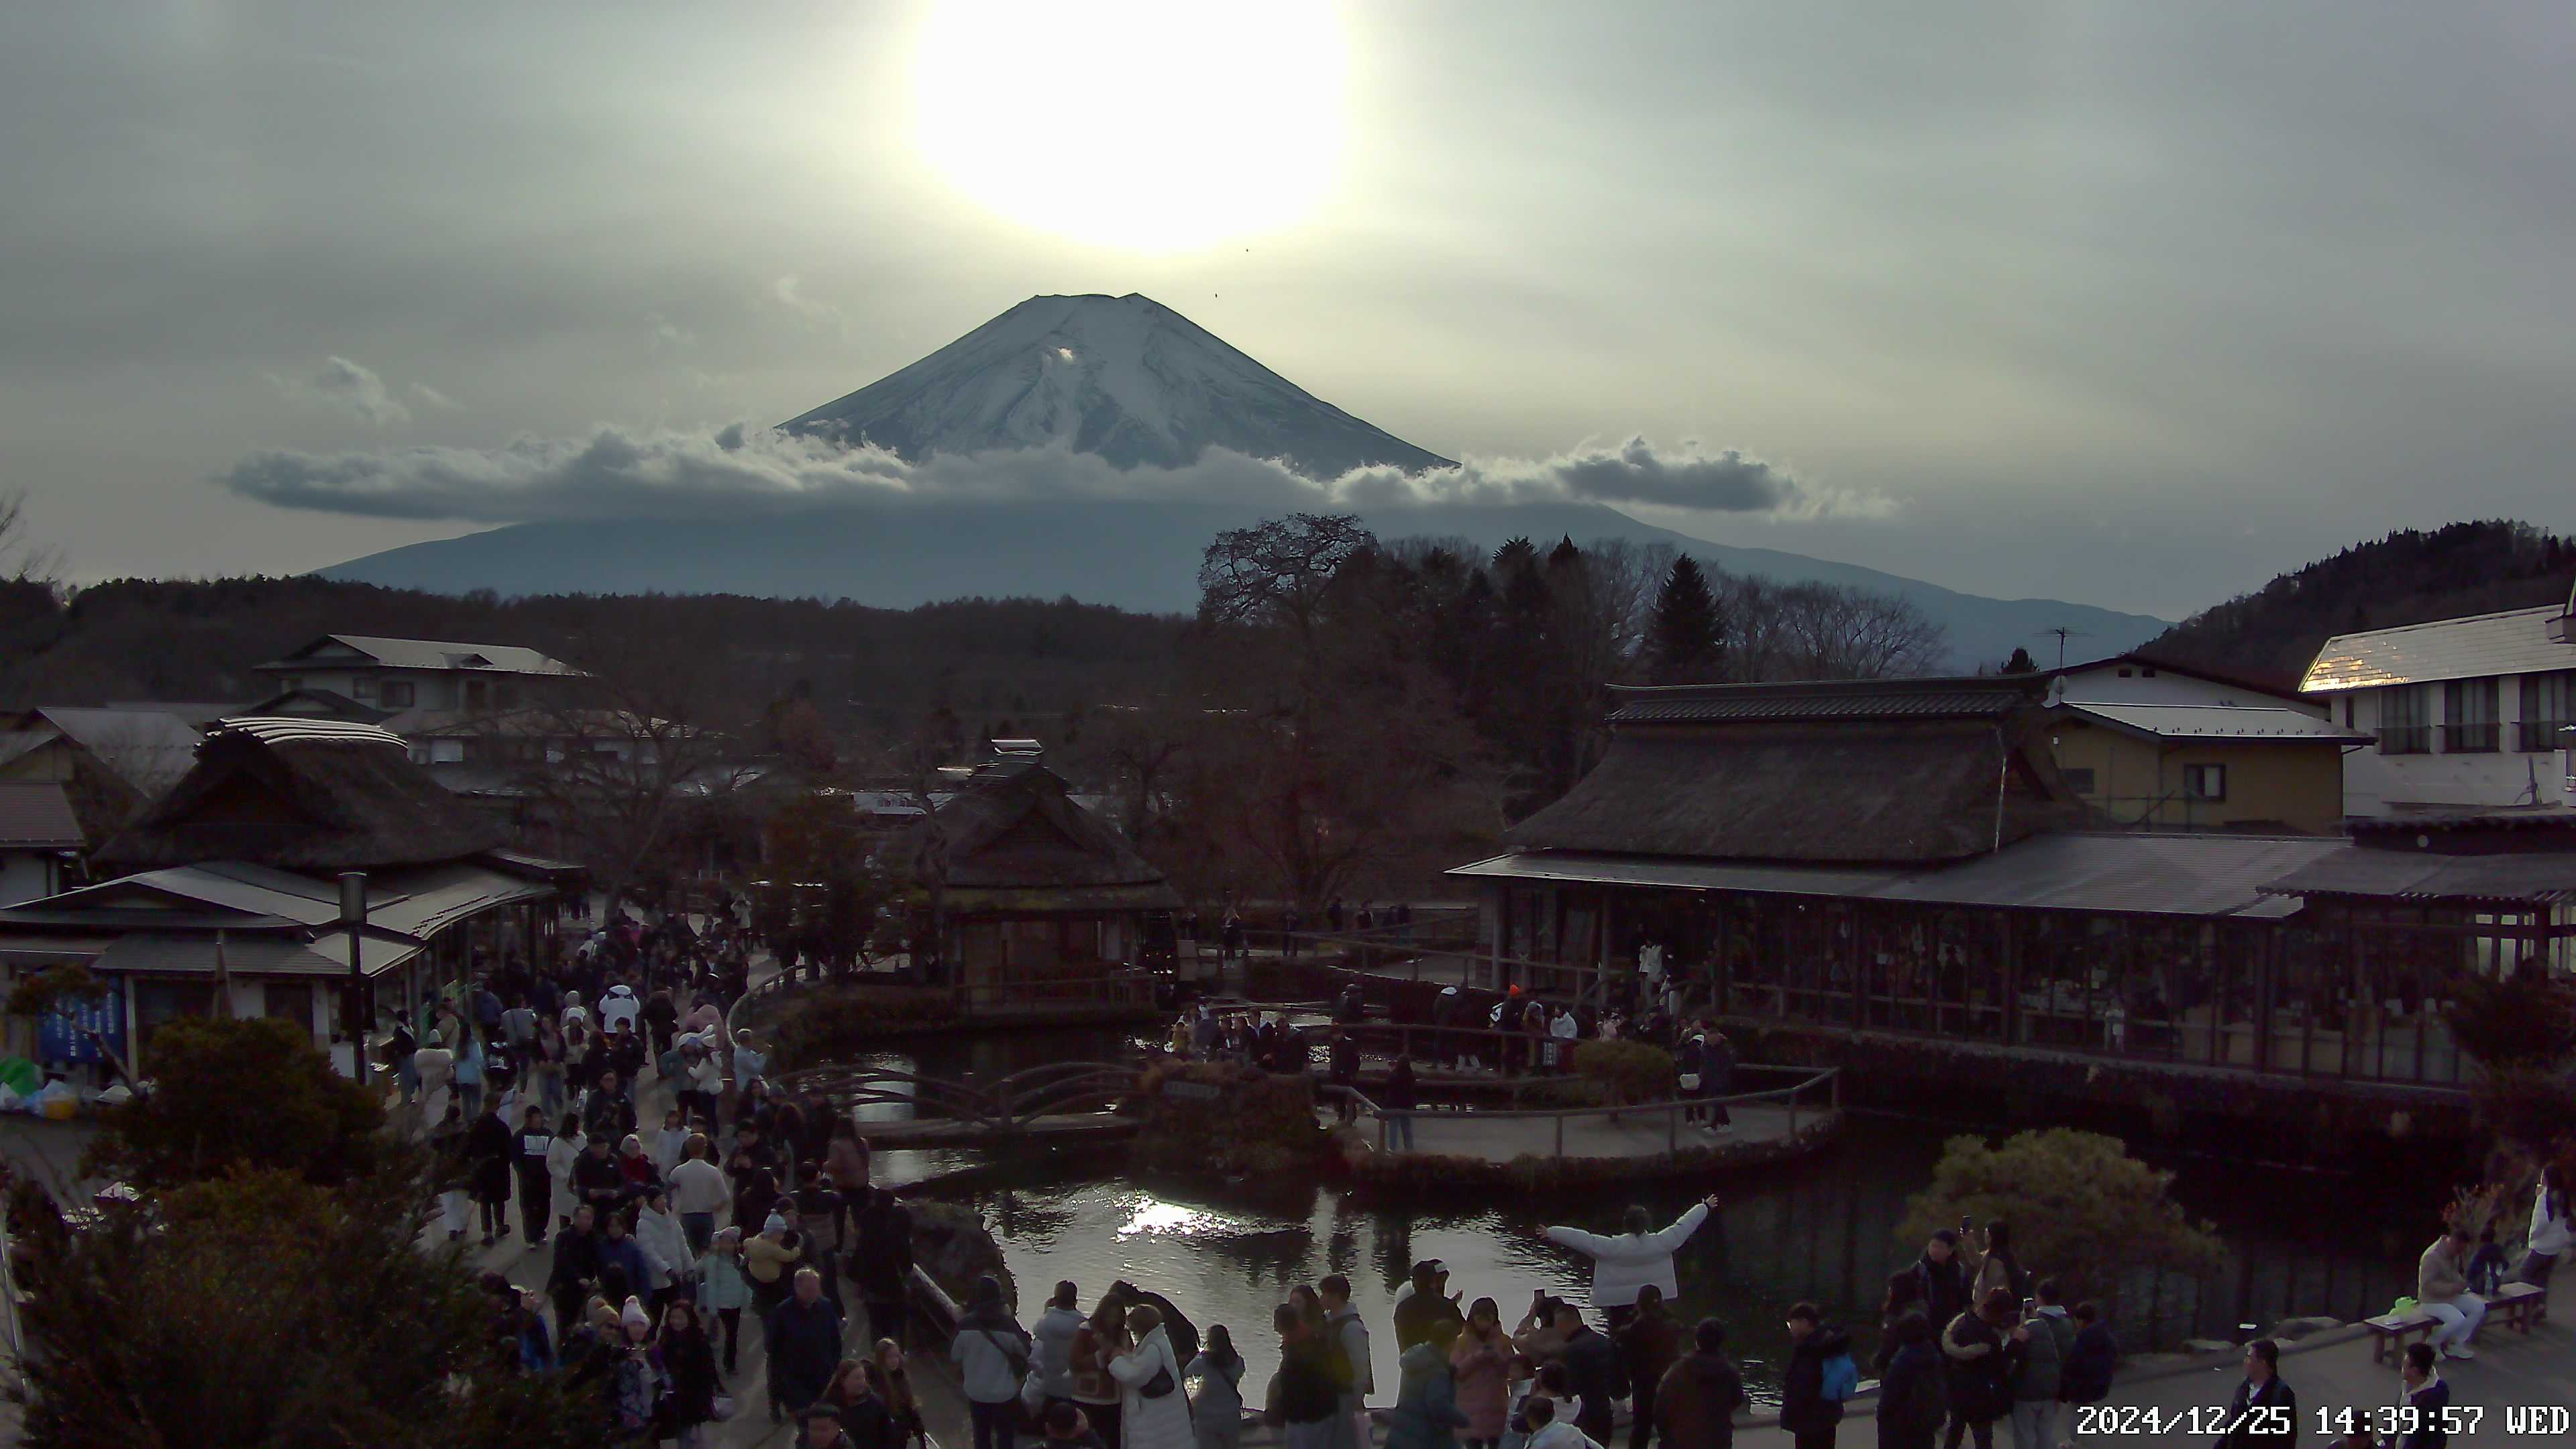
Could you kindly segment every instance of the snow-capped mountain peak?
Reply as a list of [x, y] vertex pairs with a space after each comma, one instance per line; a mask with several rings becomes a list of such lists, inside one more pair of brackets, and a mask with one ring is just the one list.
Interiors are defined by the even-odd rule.
[[1123, 465], [1185, 465], [1210, 446], [1282, 461], [1309, 477], [1329, 478], [1355, 467], [1389, 464], [1411, 471], [1448, 466], [1450, 461], [1403, 441], [1312, 396], [1166, 306], [1132, 294], [1033, 297], [900, 371], [785, 423], [784, 429], [879, 445], [908, 458], [1060, 445]]

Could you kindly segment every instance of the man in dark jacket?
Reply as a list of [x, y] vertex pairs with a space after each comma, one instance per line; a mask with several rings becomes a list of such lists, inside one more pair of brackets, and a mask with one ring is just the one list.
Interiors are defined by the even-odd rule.
[[1662, 1377], [1682, 1355], [1685, 1337], [1681, 1326], [1664, 1308], [1661, 1287], [1649, 1283], [1639, 1287], [1632, 1317], [1612, 1334], [1633, 1396], [1629, 1449], [1648, 1449], [1656, 1423], [1656, 1397]]
[[1447, 1279], [1446, 1267], [1437, 1259], [1425, 1259], [1413, 1265], [1410, 1292], [1396, 1303], [1392, 1315], [1399, 1353], [1432, 1340], [1434, 1325], [1445, 1322], [1460, 1330], [1465, 1326], [1457, 1297], [1443, 1292]]
[[[1748, 1401], [1739, 1372], [1724, 1353], [1725, 1331], [1717, 1318], [1701, 1319], [1693, 1332], [1693, 1352], [1670, 1365], [1649, 1394], [1644, 1379], [1637, 1379], [1639, 1416], [1651, 1421], [1667, 1449], [1731, 1449], [1734, 1435], [1733, 1413]], [[1643, 1440], [1632, 1430], [1632, 1445]]]
[[1850, 1351], [1850, 1338], [1844, 1330], [1824, 1322], [1820, 1307], [1803, 1301], [1788, 1310], [1786, 1326], [1794, 1347], [1783, 1380], [1781, 1427], [1792, 1434], [1797, 1449], [1832, 1449], [1845, 1406], [1824, 1395], [1825, 1362]]
[[576, 1201], [591, 1208], [596, 1219], [616, 1210], [626, 1200], [628, 1184], [621, 1167], [610, 1152], [610, 1138], [595, 1131], [590, 1134], [585, 1151], [573, 1162], [570, 1178]]
[[859, 1245], [853, 1269], [868, 1316], [871, 1336], [904, 1342], [910, 1275], [914, 1263], [911, 1215], [890, 1190], [878, 1189], [858, 1215]]
[[1553, 1319], [1564, 1340], [1559, 1359], [1566, 1369], [1569, 1389], [1580, 1401], [1575, 1426], [1597, 1443], [1608, 1443], [1612, 1433], [1615, 1400], [1628, 1394], [1624, 1368], [1615, 1344], [1583, 1321], [1580, 1309], [1569, 1303], [1559, 1303]]
[[1932, 1331], [1919, 1314], [1901, 1314], [1891, 1327], [1886, 1364], [1880, 1386], [1877, 1416], [1879, 1449], [1932, 1449], [1948, 1410], [1948, 1396], [1941, 1355], [1933, 1343]]
[[549, 1153], [554, 1139], [548, 1128], [544, 1110], [532, 1107], [526, 1112], [522, 1129], [513, 1139], [513, 1163], [525, 1240], [533, 1247], [546, 1241], [551, 1211], [552, 1186], [549, 1170]]
[[1926, 1320], [1936, 1336], [1970, 1306], [1971, 1278], [1957, 1251], [1958, 1234], [1946, 1228], [1934, 1231], [1914, 1269], [1922, 1292]]
[[595, 1211], [587, 1204], [576, 1206], [567, 1229], [556, 1237], [548, 1286], [549, 1294], [557, 1311], [557, 1343], [565, 1342], [580, 1319], [587, 1288], [598, 1282], [602, 1269], [602, 1236], [597, 1229]]
[[821, 1396], [840, 1360], [842, 1349], [842, 1319], [839, 1310], [823, 1295], [820, 1275], [812, 1269], [801, 1269], [796, 1276], [792, 1295], [772, 1310], [765, 1326], [768, 1357], [771, 1422], [783, 1422], [787, 1412], [803, 1412]]
[[2072, 1314], [2076, 1329], [2073, 1347], [2061, 1372], [2061, 1399], [2068, 1404], [2097, 1403], [2107, 1396], [2115, 1375], [2118, 1352], [2117, 1341], [2101, 1317], [2100, 1306], [2090, 1301], [2077, 1304]]
[[2287, 1446], [2295, 1441], [2298, 1410], [2295, 1394], [2277, 1372], [2278, 1345], [2271, 1339], [2257, 1339], [2248, 1345], [2244, 1359], [2245, 1376], [2233, 1393], [2224, 1421], [2226, 1428], [2218, 1442], [2220, 1449], [2246, 1449], [2250, 1446]]
[[2450, 1398], [2447, 1383], [2438, 1375], [2436, 1350], [2430, 1343], [2420, 1342], [2407, 1346], [2401, 1370], [2404, 1408], [2413, 1412], [2411, 1423], [2400, 1422], [2401, 1433], [2392, 1441], [2393, 1449], [2446, 1449]]

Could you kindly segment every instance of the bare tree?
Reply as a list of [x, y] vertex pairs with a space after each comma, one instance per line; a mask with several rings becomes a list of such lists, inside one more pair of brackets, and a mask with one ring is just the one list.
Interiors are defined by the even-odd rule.
[[27, 496], [23, 489], [0, 492], [0, 582], [22, 585], [38, 585], [50, 591], [58, 589], [61, 555], [57, 549], [35, 545], [30, 539], [25, 507]]
[[1354, 515], [1299, 514], [1265, 521], [1255, 527], [1221, 532], [1205, 551], [1199, 575], [1202, 621], [1223, 625], [1282, 624], [1290, 628], [1302, 644], [1309, 642], [1334, 578], [1349, 560], [1375, 547], [1375, 540]]

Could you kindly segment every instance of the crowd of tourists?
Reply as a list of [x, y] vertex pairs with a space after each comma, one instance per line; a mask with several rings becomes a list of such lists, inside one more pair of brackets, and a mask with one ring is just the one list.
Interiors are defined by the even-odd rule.
[[[853, 1419], [874, 1410], [883, 1429], [855, 1442], [891, 1449], [925, 1436], [903, 1357], [913, 1258], [912, 1215], [892, 1193], [872, 1187], [869, 1147], [848, 1115], [774, 1090], [750, 1032], [726, 1033], [727, 1011], [745, 988], [753, 941], [730, 909], [711, 912], [701, 928], [676, 911], [648, 923], [612, 908], [601, 926], [560, 961], [537, 969], [510, 957], [426, 1002], [391, 1044], [406, 1105], [417, 1112], [439, 1163], [439, 1224], [448, 1240], [494, 1246], [516, 1231], [528, 1248], [552, 1247], [544, 1281], [522, 1285], [497, 1268], [481, 1275], [492, 1305], [495, 1352], [522, 1372], [559, 1374], [596, 1391], [626, 1444], [700, 1444], [707, 1425], [733, 1413], [747, 1316], [766, 1354], [768, 1411], [773, 1421], [824, 1404]], [[647, 1122], [639, 1115], [648, 1081], [668, 1089], [672, 1105]], [[844, 1345], [861, 1313], [869, 1352], [845, 1357]]]

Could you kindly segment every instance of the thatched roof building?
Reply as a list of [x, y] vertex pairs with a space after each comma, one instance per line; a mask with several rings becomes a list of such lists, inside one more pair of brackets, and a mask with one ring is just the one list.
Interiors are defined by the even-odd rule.
[[99, 851], [101, 864], [129, 871], [224, 859], [303, 873], [373, 870], [458, 859], [502, 846], [506, 831], [465, 805], [412, 760], [401, 737], [373, 726], [306, 720], [244, 718], [226, 720], [199, 745], [195, 765], [167, 794]]
[[[1161, 870], [1138, 854], [1112, 826], [1071, 798], [1066, 780], [1032, 759], [1010, 759], [979, 766], [957, 793], [937, 808], [936, 824], [945, 859], [944, 880], [949, 906], [958, 909], [994, 908], [1021, 911], [1178, 908], [1180, 902]], [[916, 850], [924, 837], [917, 831], [913, 837]]]
[[1970, 858], [2074, 820], [2075, 809], [2047, 749], [2044, 680], [1980, 678], [1618, 689], [1612, 715], [1613, 742], [1600, 764], [1566, 797], [1523, 821], [1505, 836], [1514, 851], [1568, 850], [1629, 855], [1804, 863], [1921, 865]]

